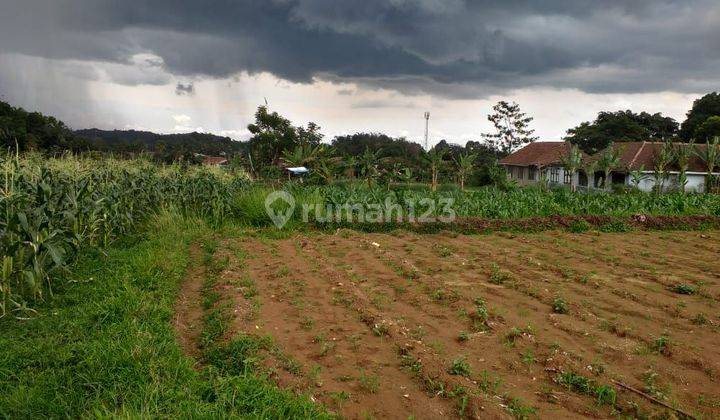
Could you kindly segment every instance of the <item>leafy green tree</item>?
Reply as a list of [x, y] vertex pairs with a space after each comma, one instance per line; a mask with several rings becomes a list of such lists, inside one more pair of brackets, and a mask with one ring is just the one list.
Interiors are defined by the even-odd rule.
[[684, 140], [689, 140], [692, 138], [698, 138], [704, 141], [708, 140], [708, 137], [699, 137], [697, 131], [703, 123], [713, 116], [720, 116], [720, 94], [717, 92], [712, 92], [694, 101], [691, 109], [686, 116], [686, 120], [681, 124], [680, 135]]
[[608, 147], [613, 142], [624, 142], [643, 141], [655, 139], [669, 139], [677, 135], [678, 125], [676, 121], [669, 117], [663, 117], [660, 113], [650, 114], [644, 112], [636, 114], [628, 110], [613, 112], [600, 112], [594, 122], [583, 122], [579, 126], [569, 129], [564, 139], [579, 146], [585, 153], [594, 154]]
[[256, 165], [261, 166], [276, 164], [284, 150], [293, 149], [297, 142], [297, 135], [295, 127], [293, 127], [289, 120], [283, 117], [276, 112], [269, 112], [266, 106], [260, 106], [255, 114], [255, 122], [248, 125], [248, 129], [253, 136], [248, 143], [255, 156], [255, 161]]
[[713, 116], [708, 118], [699, 126], [695, 132], [694, 138], [699, 140], [708, 141], [713, 138], [720, 135], [720, 116]]
[[422, 161], [421, 157], [423, 153], [422, 147], [419, 144], [407, 141], [405, 138], [393, 138], [384, 134], [374, 133], [357, 133], [352, 135], [340, 136], [334, 138], [332, 144], [338, 155], [347, 157], [356, 156], [361, 156], [367, 148], [374, 152], [378, 152], [379, 164], [379, 169], [391, 171], [393, 164], [401, 164], [402, 166], [410, 168], [413, 172], [419, 173], [422, 168]]
[[497, 160], [488, 166], [488, 176], [491, 184], [500, 189], [506, 189], [510, 187], [515, 181], [510, 182], [507, 171], [505, 167], [498, 164]]
[[320, 126], [313, 122], [308, 122], [307, 128], [301, 127], [297, 127], [297, 141], [299, 145], [304, 146], [316, 146], [320, 145], [324, 136], [320, 132]]
[[534, 130], [528, 127], [533, 118], [520, 111], [520, 106], [516, 103], [509, 103], [505, 101], [499, 101], [493, 108], [493, 113], [488, 116], [488, 120], [493, 123], [496, 133], [491, 133], [483, 134], [483, 136], [494, 149], [498, 150], [504, 155], [510, 154], [515, 150], [529, 143], [536, 141], [539, 137], [533, 136]]

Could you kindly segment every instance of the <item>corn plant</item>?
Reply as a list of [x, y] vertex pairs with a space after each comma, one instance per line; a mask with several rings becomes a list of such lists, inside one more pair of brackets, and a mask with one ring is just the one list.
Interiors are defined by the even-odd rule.
[[692, 156], [696, 153], [696, 151], [693, 140], [688, 144], [679, 143], [673, 147], [673, 157], [679, 168], [678, 183], [681, 191], [685, 193], [686, 186], [688, 182], [687, 173]]
[[696, 156], [703, 161], [706, 167], [707, 175], [706, 173], [705, 189], [708, 193], [712, 191], [714, 187], [717, 187], [717, 176], [714, 175], [715, 170], [720, 164], [720, 137], [716, 136], [712, 141], [708, 140], [706, 143], [705, 148], [699, 148], [695, 150]]
[[143, 160], [125, 161], [106, 159], [99, 161], [69, 157], [46, 159], [38, 155], [19, 156], [15, 155], [0, 156], [0, 165], [3, 175], [0, 193], [0, 251], [2, 268], [0, 280], [0, 316], [11, 314], [22, 319], [32, 313], [32, 303], [46, 299], [53, 294], [55, 280], [62, 274], [79, 250], [85, 246], [105, 247], [116, 238], [132, 232], [157, 211], [171, 208], [186, 216], [201, 217], [211, 223], [218, 223], [232, 216], [234, 196], [246, 187], [245, 179], [234, 178], [222, 173], [204, 169], [187, 170], [179, 166], [162, 167]]

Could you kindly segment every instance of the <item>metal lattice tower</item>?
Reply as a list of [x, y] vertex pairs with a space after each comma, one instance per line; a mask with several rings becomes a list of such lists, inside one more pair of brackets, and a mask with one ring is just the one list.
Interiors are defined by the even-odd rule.
[[424, 145], [426, 151], [429, 150], [429, 130], [428, 132], [430, 113], [425, 111], [424, 116], [426, 122], [425, 126], [425, 130]]

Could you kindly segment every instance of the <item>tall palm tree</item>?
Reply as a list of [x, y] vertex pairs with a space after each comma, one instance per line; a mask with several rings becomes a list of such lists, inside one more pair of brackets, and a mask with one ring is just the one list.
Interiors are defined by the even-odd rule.
[[716, 168], [720, 166], [720, 137], [716, 136], [712, 141], [708, 140], [704, 149], [697, 149], [695, 152], [697, 157], [701, 159], [705, 164], [707, 172], [705, 186], [706, 192], [711, 192], [717, 182], [713, 174]]
[[561, 156], [560, 159], [563, 166], [566, 171], [570, 172], [571, 176], [571, 189], [573, 192], [576, 191], [576, 185], [573, 181], [575, 173], [581, 168], [583, 164], [582, 153], [577, 145], [572, 145], [569, 152], [567, 156]]
[[447, 150], [443, 149], [434, 148], [427, 152], [423, 156], [423, 160], [427, 163], [430, 168], [431, 172], [431, 188], [433, 192], [437, 190], [439, 172], [441, 168], [444, 163], [444, 158]]
[[615, 169], [619, 166], [620, 162], [620, 157], [621, 149], [614, 147], [612, 142], [608, 147], [604, 149], [600, 157], [597, 161], [597, 165], [604, 175], [602, 188], [607, 189], [610, 184], [608, 181], [611, 171]]
[[467, 153], [462, 155], [457, 159], [455, 159], [455, 163], [460, 183], [460, 187], [463, 192], [465, 189], [464, 187], [466, 178], [471, 175], [474, 168], [475, 162], [477, 158], [477, 154], [473, 153]]

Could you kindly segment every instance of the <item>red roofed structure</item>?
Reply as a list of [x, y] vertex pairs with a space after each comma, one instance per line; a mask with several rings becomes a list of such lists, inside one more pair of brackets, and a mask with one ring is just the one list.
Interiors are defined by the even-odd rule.
[[[694, 145], [683, 143], [672, 143], [668, 146], [663, 142], [618, 142], [611, 145], [619, 154], [619, 164], [610, 172], [610, 183], [617, 184], [631, 185], [645, 191], [652, 191], [655, 185], [655, 165], [663, 147], [670, 147], [674, 149], [686, 147], [691, 149], [686, 174], [687, 182], [684, 188], [688, 191], [705, 191], [708, 178], [707, 165], [700, 157], [708, 146], [704, 144]], [[572, 185], [583, 188], [597, 188], [605, 185], [603, 178], [605, 174], [599, 171], [588, 175], [582, 169], [572, 174], [563, 167], [563, 159], [569, 156], [571, 146], [570, 142], [533, 142], [499, 161], [508, 171], [509, 177], [522, 185], [526, 185], [546, 181], [552, 185]], [[673, 160], [666, 168], [666, 177], [662, 182], [665, 189], [680, 188], [678, 175], [681, 170]], [[590, 163], [600, 160], [602, 151], [592, 155], [583, 154], [583, 162]], [[720, 176], [720, 167], [713, 172], [714, 177]]]

